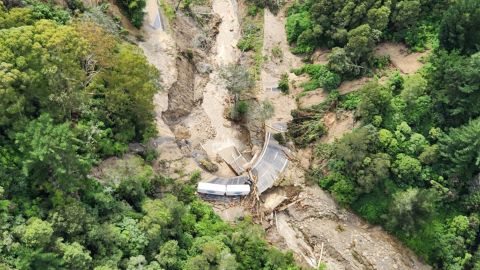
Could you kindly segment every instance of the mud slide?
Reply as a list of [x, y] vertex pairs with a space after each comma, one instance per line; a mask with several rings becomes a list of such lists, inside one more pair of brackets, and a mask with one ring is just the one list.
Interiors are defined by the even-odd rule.
[[[225, 84], [220, 78], [219, 74], [222, 68], [229, 64], [235, 63], [238, 58], [239, 54], [236, 44], [240, 36], [240, 30], [235, 1], [225, 0], [213, 0], [213, 12], [219, 15], [222, 20], [219, 29], [214, 49], [216, 53], [211, 56], [211, 63], [213, 67], [213, 71], [209, 77], [209, 81], [206, 85], [203, 92], [203, 101], [201, 107], [210, 121], [215, 135], [206, 140], [198, 139], [202, 141], [202, 147], [210, 158], [215, 158], [221, 150], [231, 146], [234, 146], [242, 152], [246, 149], [239, 127], [232, 123], [224, 117], [225, 109], [227, 105], [228, 93]], [[234, 175], [228, 170], [223, 170], [223, 176]]]
[[197, 168], [192, 159], [185, 158], [177, 144], [175, 136], [171, 129], [164, 120], [163, 115], [168, 108], [168, 91], [177, 80], [178, 75], [176, 65], [177, 51], [175, 41], [171, 35], [166, 30], [166, 23], [161, 17], [161, 11], [156, 0], [147, 0], [145, 12], [146, 12], [145, 21], [142, 29], [144, 40], [138, 44], [143, 50], [149, 62], [157, 68], [161, 74], [162, 91], [155, 94], [154, 99], [156, 124], [158, 133], [158, 137], [152, 142], [159, 153], [159, 159], [170, 163], [171, 171], [176, 171], [180, 169], [187, 173]]
[[[239, 56], [236, 44], [240, 36], [240, 30], [235, 1], [225, 0], [213, 0], [212, 7], [212, 14], [209, 18], [209, 25], [199, 24], [192, 18], [181, 12], [177, 13], [175, 20], [171, 22], [171, 29], [164, 30], [165, 23], [156, 0], [147, 0], [146, 13], [146, 20], [142, 29], [146, 40], [139, 44], [150, 62], [157, 67], [161, 73], [163, 91], [155, 95], [155, 106], [157, 125], [159, 137], [156, 141], [161, 160], [177, 160], [184, 159], [193, 164], [192, 169], [196, 167], [192, 161], [200, 156], [207, 156], [216, 163], [217, 152], [227, 147], [234, 146], [241, 151], [245, 150], [247, 138], [242, 134], [240, 127], [233, 124], [223, 116], [228, 103], [228, 95], [226, 87], [219, 74], [223, 66], [236, 62]], [[225, 163], [218, 162], [219, 170], [218, 175], [226, 177], [234, 175]], [[204, 173], [207, 178], [211, 176]]]
[[432, 268], [421, 262], [411, 251], [404, 247], [393, 237], [389, 235], [380, 228], [371, 226], [352, 213], [341, 207], [325, 192], [318, 187], [307, 187], [298, 195], [297, 203], [293, 204], [284, 211], [277, 213], [273, 221], [274, 225], [267, 230], [267, 239], [282, 248], [293, 250], [297, 258], [306, 265], [313, 266], [320, 260], [327, 265], [327, 269], [403, 269], [426, 270]]
[[[272, 126], [278, 123], [286, 123], [292, 120], [290, 112], [296, 108], [296, 102], [292, 95], [285, 95], [277, 90], [271, 90], [277, 88], [281, 75], [285, 73], [289, 73], [292, 67], [296, 67], [301, 65], [301, 58], [291, 53], [289, 47], [284, 26], [285, 22], [284, 12], [280, 11], [278, 17], [273, 15], [267, 8], [264, 12], [264, 26], [263, 53], [268, 59], [263, 62], [262, 66], [261, 77], [262, 87], [257, 96], [259, 100], [269, 100], [275, 108], [273, 117], [266, 121], [267, 126]], [[283, 52], [281, 56], [276, 56], [271, 52], [279, 49]]]

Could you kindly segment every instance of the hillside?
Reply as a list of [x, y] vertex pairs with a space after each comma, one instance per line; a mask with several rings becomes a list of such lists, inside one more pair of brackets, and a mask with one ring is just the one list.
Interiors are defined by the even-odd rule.
[[116, 1], [56, 0], [1, 0], [0, 15], [0, 269], [273, 269], [480, 269], [479, 233], [480, 151], [480, 3], [476, 0], [437, 1], [421, 0], [366, 1], [346, 0], [265, 1], [249, 0], [120, 0]]

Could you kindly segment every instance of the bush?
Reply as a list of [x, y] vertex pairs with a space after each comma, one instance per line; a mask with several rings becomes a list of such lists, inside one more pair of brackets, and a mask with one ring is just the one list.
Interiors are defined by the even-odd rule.
[[145, 15], [143, 11], [146, 5], [146, 1], [144, 0], [120, 0], [120, 2], [126, 10], [129, 18], [133, 25], [138, 28], [142, 26], [143, 22], [144, 16]]
[[358, 92], [352, 92], [340, 97], [340, 100], [339, 107], [348, 110], [355, 110], [358, 106], [361, 101], [361, 94]]
[[288, 75], [289, 74], [285, 73], [281, 75], [281, 78], [279, 82], [278, 87], [282, 92], [282, 93], [287, 94], [289, 91], [289, 80]]
[[235, 95], [240, 95], [243, 91], [251, 89], [254, 85], [254, 80], [249, 72], [244, 66], [232, 64], [226, 67], [221, 71], [220, 75], [226, 82], [226, 87], [230, 94]]
[[53, 20], [61, 24], [63, 24], [67, 23], [70, 19], [70, 14], [66, 11], [58, 7], [45, 3], [33, 1], [32, 3], [31, 1], [33, 12], [33, 17], [36, 19], [46, 19]]
[[352, 205], [355, 211], [359, 214], [369, 222], [375, 224], [381, 224], [384, 220], [385, 216], [388, 212], [388, 206], [390, 199], [385, 193], [379, 190], [376, 190], [371, 193], [363, 195], [356, 201]]
[[255, 49], [260, 43], [261, 33], [261, 28], [254, 23], [252, 22], [245, 22], [242, 31], [243, 36], [242, 37], [237, 44], [237, 47], [244, 52], [247, 51]]
[[248, 109], [248, 103], [245, 101], [238, 101], [233, 107], [230, 113], [230, 116], [232, 120], [237, 121], [243, 120], [247, 113]]
[[250, 17], [255, 17], [258, 13], [259, 12], [259, 8], [257, 6], [253, 5], [249, 5], [247, 9], [247, 15], [252, 16]]
[[312, 24], [310, 17], [310, 13], [306, 11], [305, 12], [293, 14], [289, 16], [288, 16], [287, 20], [286, 25], [287, 38], [288, 42], [292, 43], [296, 42], [298, 38], [305, 30], [310, 28]]
[[83, 12], [84, 10], [85, 12], [85, 7], [82, 1], [83, 0], [67, 0], [67, 5], [69, 9], [73, 11], [78, 10]]
[[286, 145], [286, 141], [285, 136], [281, 133], [275, 133], [274, 135], [273, 133], [273, 138], [281, 145], [285, 146]]
[[283, 57], [283, 52], [281, 48], [277, 45], [278, 46], [274, 46], [271, 51], [272, 55], [272, 57], [279, 59], [282, 59]]
[[280, 7], [280, 1], [276, 0], [248, 0], [247, 2], [252, 4], [258, 9], [256, 10], [261, 9], [268, 8], [273, 14], [277, 14]]
[[341, 77], [336, 73], [329, 70], [325, 65], [317, 64], [308, 64], [298, 69], [294, 69], [293, 72], [297, 75], [306, 74], [310, 75], [311, 80], [304, 85], [304, 90], [309, 91], [317, 89], [319, 87], [321, 87], [328, 91], [338, 88], [341, 82]]

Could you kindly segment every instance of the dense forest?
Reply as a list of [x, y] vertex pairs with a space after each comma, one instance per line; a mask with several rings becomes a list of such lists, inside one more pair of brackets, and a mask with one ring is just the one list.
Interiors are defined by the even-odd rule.
[[[331, 144], [315, 143], [315, 161], [310, 173], [310, 178], [332, 194], [340, 203], [351, 208], [373, 224], [379, 224], [398, 237], [437, 269], [480, 269], [479, 229], [480, 221], [480, 31], [480, 0], [436, 1], [406, 0], [400, 1], [358, 1], [350, 0], [328, 1], [307, 1], [295, 3], [289, 10], [286, 31], [293, 52], [305, 54], [307, 59], [317, 48], [331, 48], [327, 65], [309, 64], [293, 72], [309, 74], [311, 81], [303, 85], [306, 91], [320, 87], [331, 92], [328, 100], [307, 110], [294, 111], [295, 120], [290, 126], [290, 134], [298, 145], [304, 146], [315, 141], [326, 132], [319, 120], [324, 112], [330, 110], [354, 110], [360, 126]], [[380, 59], [373, 54], [374, 47], [381, 41], [402, 41], [413, 51], [429, 49], [430, 53], [423, 68], [415, 74], [403, 75], [398, 72], [390, 72], [386, 81], [375, 79], [378, 70], [388, 66], [388, 59]], [[341, 97], [336, 90], [342, 80], [353, 78], [368, 74], [375, 78], [358, 92]]]
[[101, 9], [80, 8], [81, 2], [69, 1], [75, 12], [43, 2], [29, 1], [5, 1], [0, 8], [0, 269], [202, 269], [298, 269], [291, 254], [285, 254], [269, 246], [263, 239], [263, 229], [255, 226], [247, 219], [233, 227], [224, 222], [205, 204], [196, 197], [194, 185], [199, 179], [199, 174], [195, 173], [182, 183], [154, 171], [148, 161], [152, 161], [152, 152], [136, 158], [135, 169], [112, 182], [100, 182], [91, 176], [92, 168], [107, 157], [125, 154], [130, 142], [144, 142], [156, 135], [153, 111], [153, 96], [160, 88], [158, 71], [148, 63], [141, 50], [123, 39], [121, 33], [113, 28], [104, 29], [101, 25], [116, 25]]

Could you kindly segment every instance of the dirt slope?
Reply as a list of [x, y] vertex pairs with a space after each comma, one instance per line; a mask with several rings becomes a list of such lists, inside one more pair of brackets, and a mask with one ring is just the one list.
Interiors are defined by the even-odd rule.
[[327, 268], [336, 270], [349, 269], [413, 269], [418, 270], [431, 269], [431, 267], [423, 263], [409, 250], [399, 243], [396, 239], [389, 235], [380, 228], [371, 226], [352, 213], [341, 207], [324, 191], [315, 186], [306, 188], [298, 194], [298, 202], [292, 205], [272, 218], [271, 226], [267, 229], [267, 239], [285, 250], [290, 249], [294, 251], [297, 258], [306, 265], [312, 266], [318, 264], [323, 244], [322, 262], [327, 263]]

